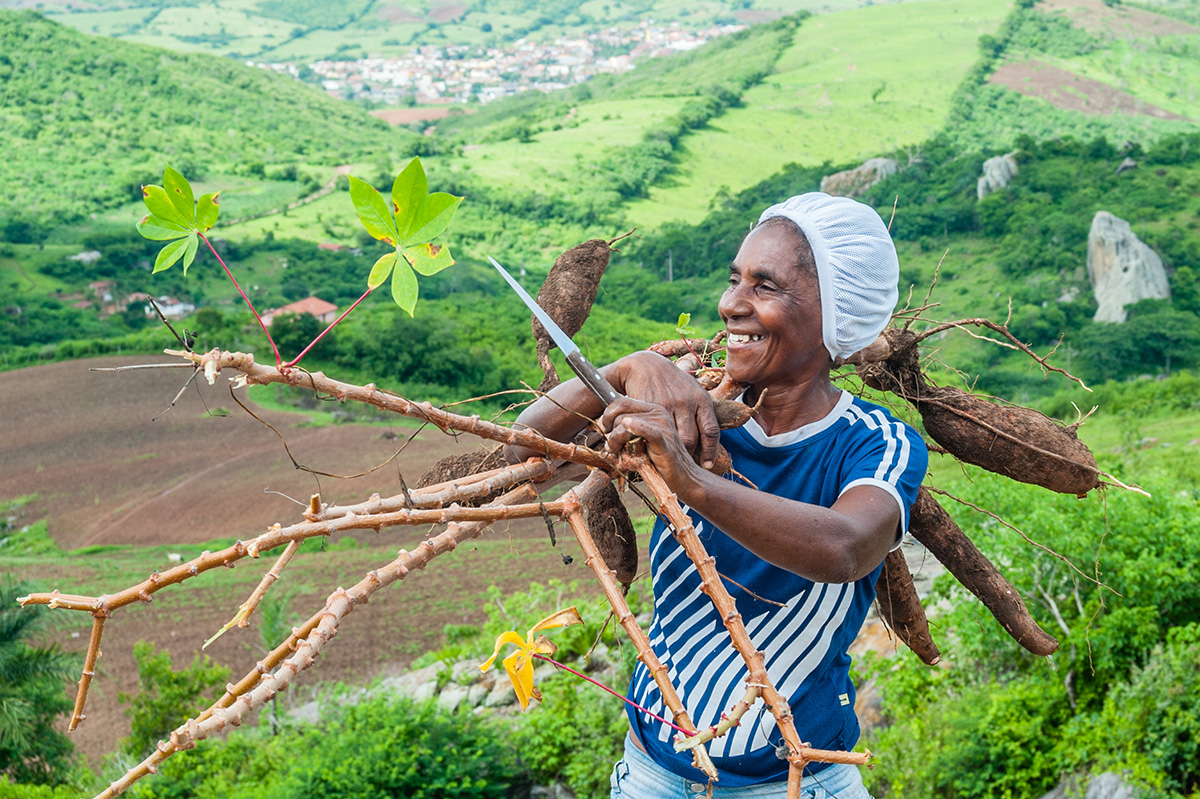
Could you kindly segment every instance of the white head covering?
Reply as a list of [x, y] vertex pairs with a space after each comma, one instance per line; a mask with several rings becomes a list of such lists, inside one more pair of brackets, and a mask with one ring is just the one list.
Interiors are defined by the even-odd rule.
[[898, 298], [898, 259], [894, 244], [883, 221], [873, 208], [852, 199], [814, 192], [795, 196], [764, 211], [759, 222], [775, 217], [786, 217], [797, 225], [809, 242], [816, 264], [821, 302], [823, 343], [833, 359], [846, 358], [872, 343], [887, 325]]

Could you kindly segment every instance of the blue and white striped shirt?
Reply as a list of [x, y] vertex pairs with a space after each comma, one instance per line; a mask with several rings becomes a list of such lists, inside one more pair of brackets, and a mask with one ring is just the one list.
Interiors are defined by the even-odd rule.
[[[873, 600], [881, 565], [853, 584], [819, 584], [767, 563], [689, 509], [685, 508], [737, 605], [753, 643], [764, 653], [768, 673], [781, 695], [789, 697], [800, 738], [816, 748], [851, 749], [859, 736], [847, 653]], [[901, 506], [903, 530], [907, 530], [909, 511], [926, 470], [928, 453], [920, 436], [885, 409], [844, 392], [834, 410], [821, 421], [775, 436], [767, 436], [755, 421], [721, 434], [721, 442], [732, 455], [734, 468], [762, 491], [828, 508], [851, 486], [874, 485], [890, 493]], [[649, 634], [655, 653], [664, 664], [693, 722], [701, 728], [714, 724], [744, 695], [747, 671], [711, 601], [701, 591], [697, 570], [660, 520], [649, 543], [656, 610]], [[775, 747], [783, 741], [772, 716], [760, 700], [744, 715], [740, 725], [708, 746], [725, 788], [787, 779], [787, 762], [776, 758]], [[674, 753], [672, 729], [630, 707], [629, 716], [635, 731], [654, 761], [680, 776], [704, 781], [687, 754]], [[633, 673], [629, 696], [652, 711], [669, 718], [650, 673], [640, 662]], [[810, 771], [819, 771], [824, 764], [811, 764]]]

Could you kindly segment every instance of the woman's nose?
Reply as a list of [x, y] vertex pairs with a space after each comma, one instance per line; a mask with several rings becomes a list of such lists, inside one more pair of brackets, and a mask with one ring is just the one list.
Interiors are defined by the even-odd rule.
[[749, 306], [744, 292], [739, 285], [731, 285], [723, 293], [718, 303], [718, 312], [722, 319], [736, 318], [744, 316], [749, 312]]

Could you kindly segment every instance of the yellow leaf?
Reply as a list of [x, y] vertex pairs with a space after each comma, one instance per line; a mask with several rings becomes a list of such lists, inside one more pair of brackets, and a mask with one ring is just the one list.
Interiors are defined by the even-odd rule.
[[552, 614], [536, 624], [530, 630], [526, 640], [532, 642], [535, 635], [543, 630], [574, 625], [584, 623], [575, 607], [571, 607]]
[[507, 658], [503, 662], [520, 704], [523, 710], [527, 710], [530, 698], [534, 696], [536, 692], [533, 683], [533, 668], [530, 657], [524, 651], [514, 653]]
[[501, 634], [497, 639], [493, 654], [485, 663], [478, 667], [485, 672], [490, 669], [499, 653], [505, 643], [511, 643], [523, 649], [527, 648], [526, 642], [515, 631], [508, 631]]

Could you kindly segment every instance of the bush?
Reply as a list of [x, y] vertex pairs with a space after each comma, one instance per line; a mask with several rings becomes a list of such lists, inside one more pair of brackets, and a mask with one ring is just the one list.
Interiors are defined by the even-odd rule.
[[132, 725], [131, 735], [124, 743], [125, 751], [140, 757], [149, 753], [158, 741], [183, 722], [201, 712], [220, 696], [231, 673], [230, 668], [213, 664], [208, 656], [197, 653], [189, 667], [176, 671], [172, 666], [170, 654], [145, 641], [139, 641], [134, 647], [134, 656], [137, 664], [140, 690], [136, 695], [118, 694], [119, 703], [132, 705], [127, 712], [131, 717]]
[[271, 739], [258, 730], [237, 731], [224, 740], [205, 740], [195, 751], [178, 755], [165, 763], [159, 776], [141, 783], [133, 790], [140, 799], [197, 799], [218, 796], [236, 796], [240, 799], [384, 799], [388, 797], [419, 797], [423, 799], [484, 799], [510, 796], [527, 783], [500, 725], [467, 713], [446, 713], [431, 702], [417, 704], [402, 697], [376, 696], [349, 707], [334, 705], [317, 725], [300, 729], [290, 727]]
[[[0, 778], [8, 777], [20, 782], [43, 784], [58, 783], [70, 777], [74, 769], [74, 747], [64, 733], [57, 729], [60, 718], [72, 709], [72, 705], [64, 690], [66, 682], [78, 670], [77, 657], [67, 655], [54, 648], [36, 648], [25, 643], [44, 619], [46, 610], [42, 607], [20, 608], [15, 600], [30, 590], [29, 584], [14, 582], [6, 576], [0, 582]], [[6, 782], [0, 782], [0, 795], [5, 789]]]

